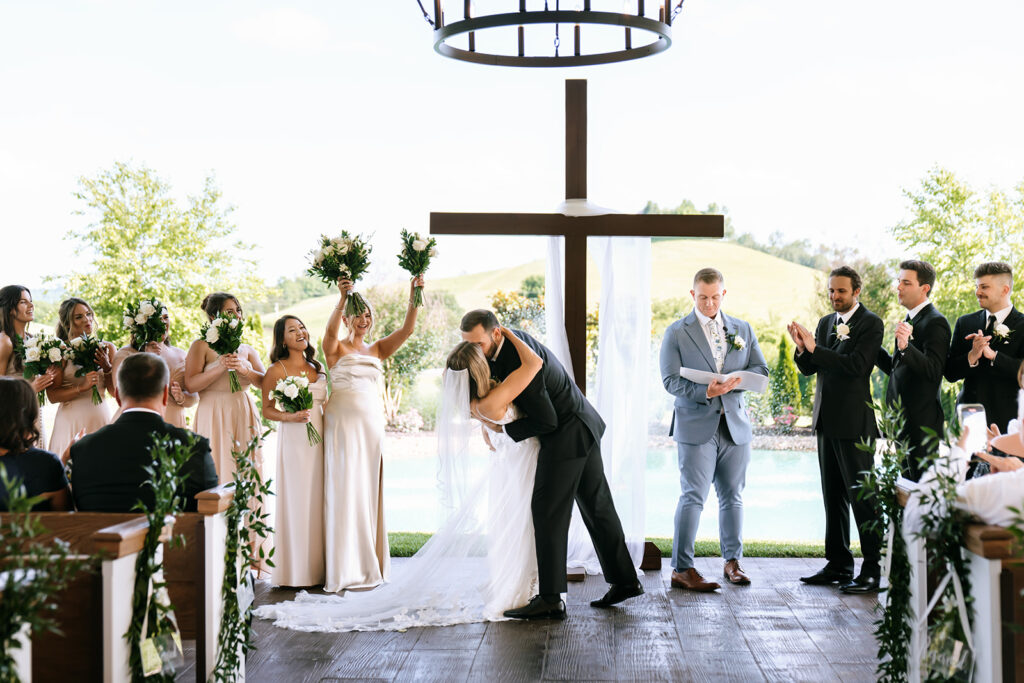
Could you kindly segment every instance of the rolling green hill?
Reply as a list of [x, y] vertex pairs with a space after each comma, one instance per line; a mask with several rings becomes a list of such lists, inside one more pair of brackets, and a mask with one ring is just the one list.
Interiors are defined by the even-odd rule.
[[[823, 277], [816, 270], [732, 243], [709, 240], [665, 240], [652, 244], [652, 299], [688, 298], [693, 274], [702, 267], [710, 265], [719, 268], [725, 274], [727, 295], [722, 310], [752, 322], [781, 326], [795, 318], [807, 325], [813, 324], [815, 305], [823, 294]], [[517, 291], [526, 276], [544, 274], [544, 261], [539, 259], [519, 266], [435, 280], [428, 280], [428, 288], [451, 291], [465, 310], [489, 306], [490, 297], [496, 290]], [[336, 293], [302, 301], [279, 312], [294, 314], [302, 319], [315, 337], [321, 336], [332, 308], [338, 299]], [[588, 300], [591, 306], [597, 303], [600, 293], [600, 283], [595, 262], [591, 259], [588, 268]], [[263, 322], [269, 334], [274, 318], [273, 314], [267, 314]]]

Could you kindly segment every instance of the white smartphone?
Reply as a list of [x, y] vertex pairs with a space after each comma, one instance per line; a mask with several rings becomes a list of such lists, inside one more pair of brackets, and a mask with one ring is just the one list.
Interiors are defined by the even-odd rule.
[[962, 428], [969, 429], [969, 433], [964, 447], [968, 454], [986, 450], [988, 440], [986, 415], [984, 407], [980, 404], [959, 404], [957, 408], [958, 419]]

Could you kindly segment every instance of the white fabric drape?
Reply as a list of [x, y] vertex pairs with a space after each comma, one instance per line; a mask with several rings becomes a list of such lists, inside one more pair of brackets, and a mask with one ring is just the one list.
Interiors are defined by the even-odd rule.
[[[648, 377], [650, 347], [650, 238], [590, 238], [589, 245], [599, 265], [602, 284], [600, 311], [599, 346], [595, 406], [608, 426], [602, 441], [602, 456], [606, 473], [634, 562], [638, 567], [643, 556], [645, 514], [645, 480], [648, 400], [646, 383], [635, 379]], [[572, 374], [572, 369], [565, 335], [562, 266], [565, 240], [553, 236], [549, 241], [546, 287], [546, 321], [548, 346]], [[590, 574], [600, 574], [600, 566], [587, 530], [575, 505], [568, 544], [568, 567], [583, 567]]]

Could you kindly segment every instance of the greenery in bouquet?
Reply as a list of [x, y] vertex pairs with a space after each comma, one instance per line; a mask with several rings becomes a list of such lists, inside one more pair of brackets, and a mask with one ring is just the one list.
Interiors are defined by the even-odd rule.
[[[403, 228], [401, 232], [402, 249], [398, 256], [398, 260], [400, 267], [406, 270], [415, 278], [422, 276], [429, 268], [430, 260], [438, 255], [436, 241], [432, 236], [425, 239], [418, 233], [411, 233]], [[418, 286], [414, 288], [413, 302], [416, 307], [424, 306], [423, 288]]]
[[[81, 377], [91, 372], [99, 371], [100, 367], [96, 360], [96, 356], [102, 347], [101, 341], [95, 337], [85, 334], [71, 340], [67, 354], [70, 361], [80, 367], [75, 373], [75, 377]], [[92, 401], [94, 405], [102, 402], [102, 397], [95, 384], [92, 388]]]
[[137, 304], [128, 303], [123, 315], [123, 326], [131, 335], [131, 343], [135, 349], [141, 351], [150, 342], [162, 343], [167, 331], [167, 324], [163, 318], [168, 313], [166, 308], [158, 299], [152, 298], [141, 301]]
[[[220, 355], [236, 353], [241, 343], [244, 328], [239, 319], [231, 312], [223, 312], [214, 317], [210, 322], [202, 326], [201, 331], [202, 337], [213, 351]], [[230, 389], [233, 394], [242, 389], [234, 370], [228, 371]]]
[[[268, 395], [268, 399], [275, 401], [275, 407], [278, 411], [293, 414], [305, 410], [310, 410], [313, 406], [313, 396], [309, 389], [309, 379], [303, 376], [288, 376], [278, 381], [273, 390]], [[322, 438], [312, 423], [306, 423], [306, 428], [309, 445], [313, 446], [322, 442]]]
[[[343, 230], [340, 236], [333, 238], [321, 235], [319, 248], [311, 252], [312, 264], [307, 271], [310, 276], [319, 278], [327, 285], [334, 286], [342, 279], [350, 280], [354, 283], [365, 274], [369, 267], [369, 255], [372, 248], [361, 235], [352, 235]], [[368, 306], [364, 298], [357, 291], [350, 291], [347, 297], [344, 314], [348, 317], [361, 314], [368, 310]]]
[[[16, 352], [20, 354], [23, 361], [24, 369], [23, 376], [30, 381], [35, 377], [46, 373], [49, 367], [63, 363], [67, 349], [65, 343], [57, 337], [40, 332], [17, 342]], [[39, 406], [45, 405], [45, 391], [40, 391], [38, 394]]]

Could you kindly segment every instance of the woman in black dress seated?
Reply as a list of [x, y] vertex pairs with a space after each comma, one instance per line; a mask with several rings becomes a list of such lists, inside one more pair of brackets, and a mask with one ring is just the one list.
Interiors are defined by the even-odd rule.
[[[33, 447], [39, 436], [36, 424], [39, 408], [35, 390], [26, 380], [16, 377], [0, 376], [0, 471], [4, 472], [7, 478], [19, 480], [29, 497], [42, 496], [41, 500], [32, 509], [36, 511], [58, 511], [71, 509], [71, 500], [69, 488], [63, 465], [55, 454]], [[6, 487], [0, 486], [0, 511], [8, 511]]]

